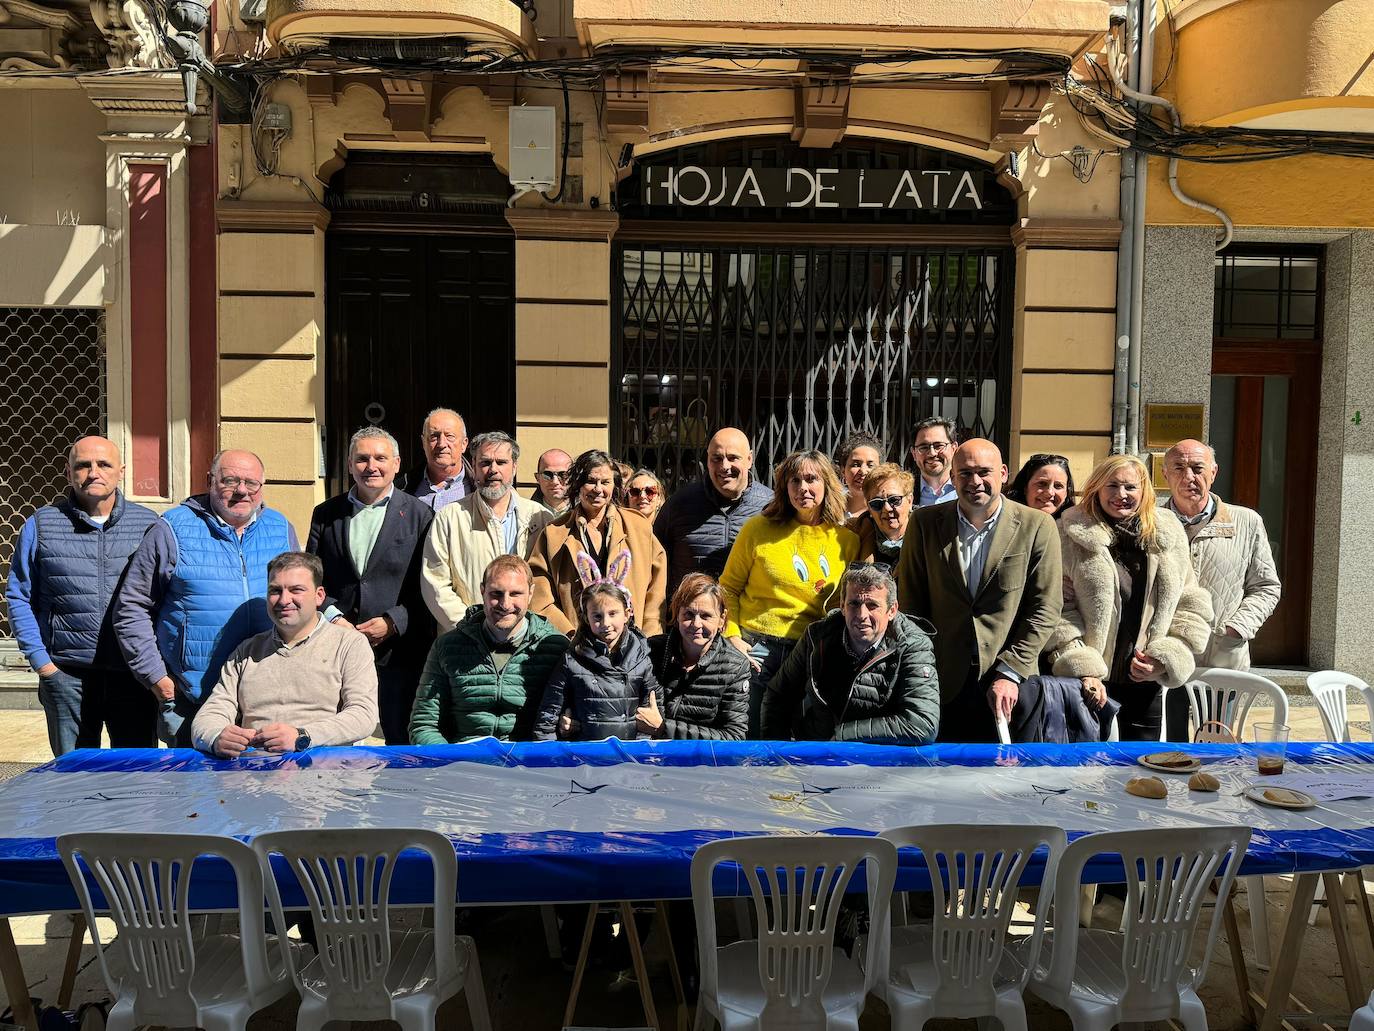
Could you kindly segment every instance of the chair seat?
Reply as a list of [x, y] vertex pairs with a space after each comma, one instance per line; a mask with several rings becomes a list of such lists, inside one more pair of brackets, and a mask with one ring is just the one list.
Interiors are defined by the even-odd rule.
[[[1070, 994], [1073, 998], [1098, 1005], [1116, 1006], [1128, 986], [1122, 967], [1124, 933], [1103, 929], [1079, 929], [1078, 934], [1078, 947]], [[1038, 979], [1047, 975], [1047, 965], [1053, 949], [1054, 930], [1047, 930], [1040, 960], [1031, 983], [1037, 993], [1054, 1002]], [[1192, 992], [1193, 969], [1185, 966], [1178, 985], [1179, 994]], [[1018, 957], [1023, 957], [1028, 944], [1017, 946]]]
[[[909, 988], [922, 995], [932, 995], [937, 987], [937, 974], [933, 959], [933, 928], [929, 925], [907, 925], [893, 929], [891, 954], [889, 964], [892, 987]], [[1005, 988], [1019, 988], [1025, 970], [1023, 958], [1014, 951], [1016, 940], [1009, 938], [993, 980], [993, 991], [999, 992]], [[1030, 939], [1027, 935], [1024, 947], [1028, 950]]]
[[[460, 935], [456, 939], [456, 971], [446, 984], [435, 984], [434, 932], [427, 930], [409, 930], [391, 934], [391, 961], [385, 977], [386, 993], [395, 1000], [422, 992], [433, 993], [437, 991], [441, 1000], [458, 993], [463, 983], [475, 945], [472, 937]], [[323, 1000], [329, 997], [329, 985], [319, 957], [315, 956], [299, 973], [302, 987]]]
[[[718, 950], [719, 999], [722, 1029], [726, 1029], [743, 1024], [747, 1026], [757, 1021], [765, 1006], [766, 996], [759, 975], [757, 940], [747, 940], [728, 945]], [[865, 993], [865, 978], [857, 964], [837, 948], [832, 948], [832, 973], [824, 995], [825, 1010], [832, 1015], [851, 1015], [856, 1018], [863, 1006]]]
[[[191, 993], [203, 1009], [228, 1002], [236, 1004], [242, 999], [246, 981], [240, 935], [235, 934], [215, 934], [194, 940], [195, 969], [190, 982]], [[287, 986], [289, 981], [282, 950], [283, 940], [276, 936], [266, 936], [266, 955], [274, 986]], [[124, 984], [129, 972], [124, 962], [122, 949], [110, 947], [105, 954], [111, 975], [121, 986], [120, 995], [125, 993]], [[287, 946], [298, 954], [301, 948], [299, 944], [287, 941]]]

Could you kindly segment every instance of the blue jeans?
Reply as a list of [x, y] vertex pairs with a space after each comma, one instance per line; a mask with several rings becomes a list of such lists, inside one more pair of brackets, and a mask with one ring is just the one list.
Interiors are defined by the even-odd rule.
[[70, 667], [39, 678], [38, 697], [45, 711], [50, 746], [55, 757], [79, 748], [100, 748], [102, 728], [108, 729], [111, 747], [153, 747], [156, 742], [154, 732], [155, 698], [124, 669], [113, 670], [85, 667]]
[[157, 718], [157, 737], [169, 747], [182, 748], [193, 747], [191, 735], [193, 720], [202, 702], [189, 699], [178, 690], [171, 701], [159, 701], [159, 710]]
[[743, 635], [749, 646], [748, 657], [761, 667], [751, 671], [749, 690], [748, 738], [755, 741], [761, 737], [761, 707], [770, 681], [778, 672], [795, 645], [795, 641], [744, 631]]

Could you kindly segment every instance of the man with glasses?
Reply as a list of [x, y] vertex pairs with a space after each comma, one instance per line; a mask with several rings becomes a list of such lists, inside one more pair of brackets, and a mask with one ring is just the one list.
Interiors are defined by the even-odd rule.
[[955, 425], [951, 420], [941, 417], [930, 417], [917, 424], [915, 439], [911, 449], [911, 457], [920, 475], [918, 506], [922, 507], [954, 501], [956, 496], [956, 489], [951, 476], [952, 461], [958, 446]]
[[772, 490], [750, 477], [754, 456], [748, 437], [739, 428], [721, 428], [708, 442], [706, 457], [707, 477], [682, 486], [665, 502], [654, 523], [654, 532], [663, 546], [668, 558], [667, 598], [671, 596], [687, 573], [701, 572], [718, 579], [735, 540], [745, 521], [761, 512], [772, 497]]
[[482, 604], [482, 577], [489, 564], [500, 555], [512, 555], [525, 560], [546, 524], [554, 518], [544, 507], [519, 495], [514, 488], [520, 447], [507, 433], [497, 431], [477, 436], [471, 443], [471, 462], [478, 486], [476, 492], [438, 514], [424, 544], [420, 590], [443, 635], [463, 621], [471, 606]]
[[568, 507], [568, 484], [573, 458], [565, 451], [555, 448], [545, 452], [538, 458], [537, 469], [538, 485], [532, 499], [536, 503], [542, 505], [556, 516], [562, 514]]
[[208, 492], [186, 499], [151, 526], [133, 556], [113, 604], [113, 625], [117, 642], [136, 679], [154, 693], [159, 702], [158, 735], [167, 745], [190, 746], [191, 719], [214, 685], [225, 660], [247, 637], [272, 629], [266, 605], [268, 562], [283, 552], [299, 550], [296, 534], [284, 515], [263, 505], [265, 470], [257, 455], [241, 450], [225, 450], [214, 457], [207, 479]]

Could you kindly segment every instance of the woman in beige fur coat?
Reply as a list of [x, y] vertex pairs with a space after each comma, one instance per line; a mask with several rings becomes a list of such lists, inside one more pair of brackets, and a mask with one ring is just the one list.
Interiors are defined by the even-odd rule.
[[1121, 740], [1159, 740], [1162, 714], [1162, 688], [1182, 686], [1195, 671], [1195, 658], [1210, 641], [1212, 613], [1210, 597], [1197, 581], [1184, 528], [1170, 511], [1158, 509], [1148, 472], [1140, 460], [1129, 455], [1112, 455], [1099, 464], [1084, 487], [1081, 503], [1060, 518], [1065, 596], [1061, 621], [1047, 645], [1055, 675], [1079, 677], [1089, 698], [1109, 696], [1121, 704], [1118, 722]]

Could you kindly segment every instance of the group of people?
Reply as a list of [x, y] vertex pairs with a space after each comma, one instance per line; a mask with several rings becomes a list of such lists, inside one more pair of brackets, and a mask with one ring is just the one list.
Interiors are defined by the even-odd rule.
[[917, 425], [908, 473], [871, 434], [849, 436], [832, 457], [810, 449], [786, 456], [767, 485], [754, 477], [752, 446], [743, 431], [723, 427], [706, 444], [705, 475], [667, 496], [654, 473], [626, 467], [601, 450], [541, 454], [533, 499], [516, 492], [520, 445], [501, 431], [468, 438], [461, 415], [438, 408], [420, 429], [425, 462], [402, 474], [399, 442], [378, 426], [360, 429], [348, 444], [352, 488], [316, 507], [304, 550], [285, 516], [264, 504], [264, 463], [246, 450], [221, 451], [208, 472], [206, 490], [159, 516], [121, 496], [122, 460], [110, 440], [86, 436], [69, 449], [67, 497], [30, 517], [20, 535], [5, 593], [19, 645], [38, 674], [53, 753], [99, 745], [103, 728], [114, 746], [189, 745], [228, 759], [254, 748], [280, 753], [363, 740], [380, 724], [387, 744], [454, 742], [488, 735], [514, 740], [633, 738], [829, 740], [898, 743], [1102, 738], [1114, 718], [1122, 739], [1159, 738], [1165, 689], [1186, 683], [1197, 665], [1248, 667], [1247, 644], [1277, 604], [1280, 588], [1259, 516], [1212, 493], [1217, 461], [1206, 444], [1182, 440], [1165, 457], [1171, 496], [1158, 505], [1146, 466], [1129, 454], [1106, 457], [1077, 496], [1066, 458], [1035, 454], [1011, 483], [998, 446], [984, 439], [959, 440], [952, 422], [934, 417]]

